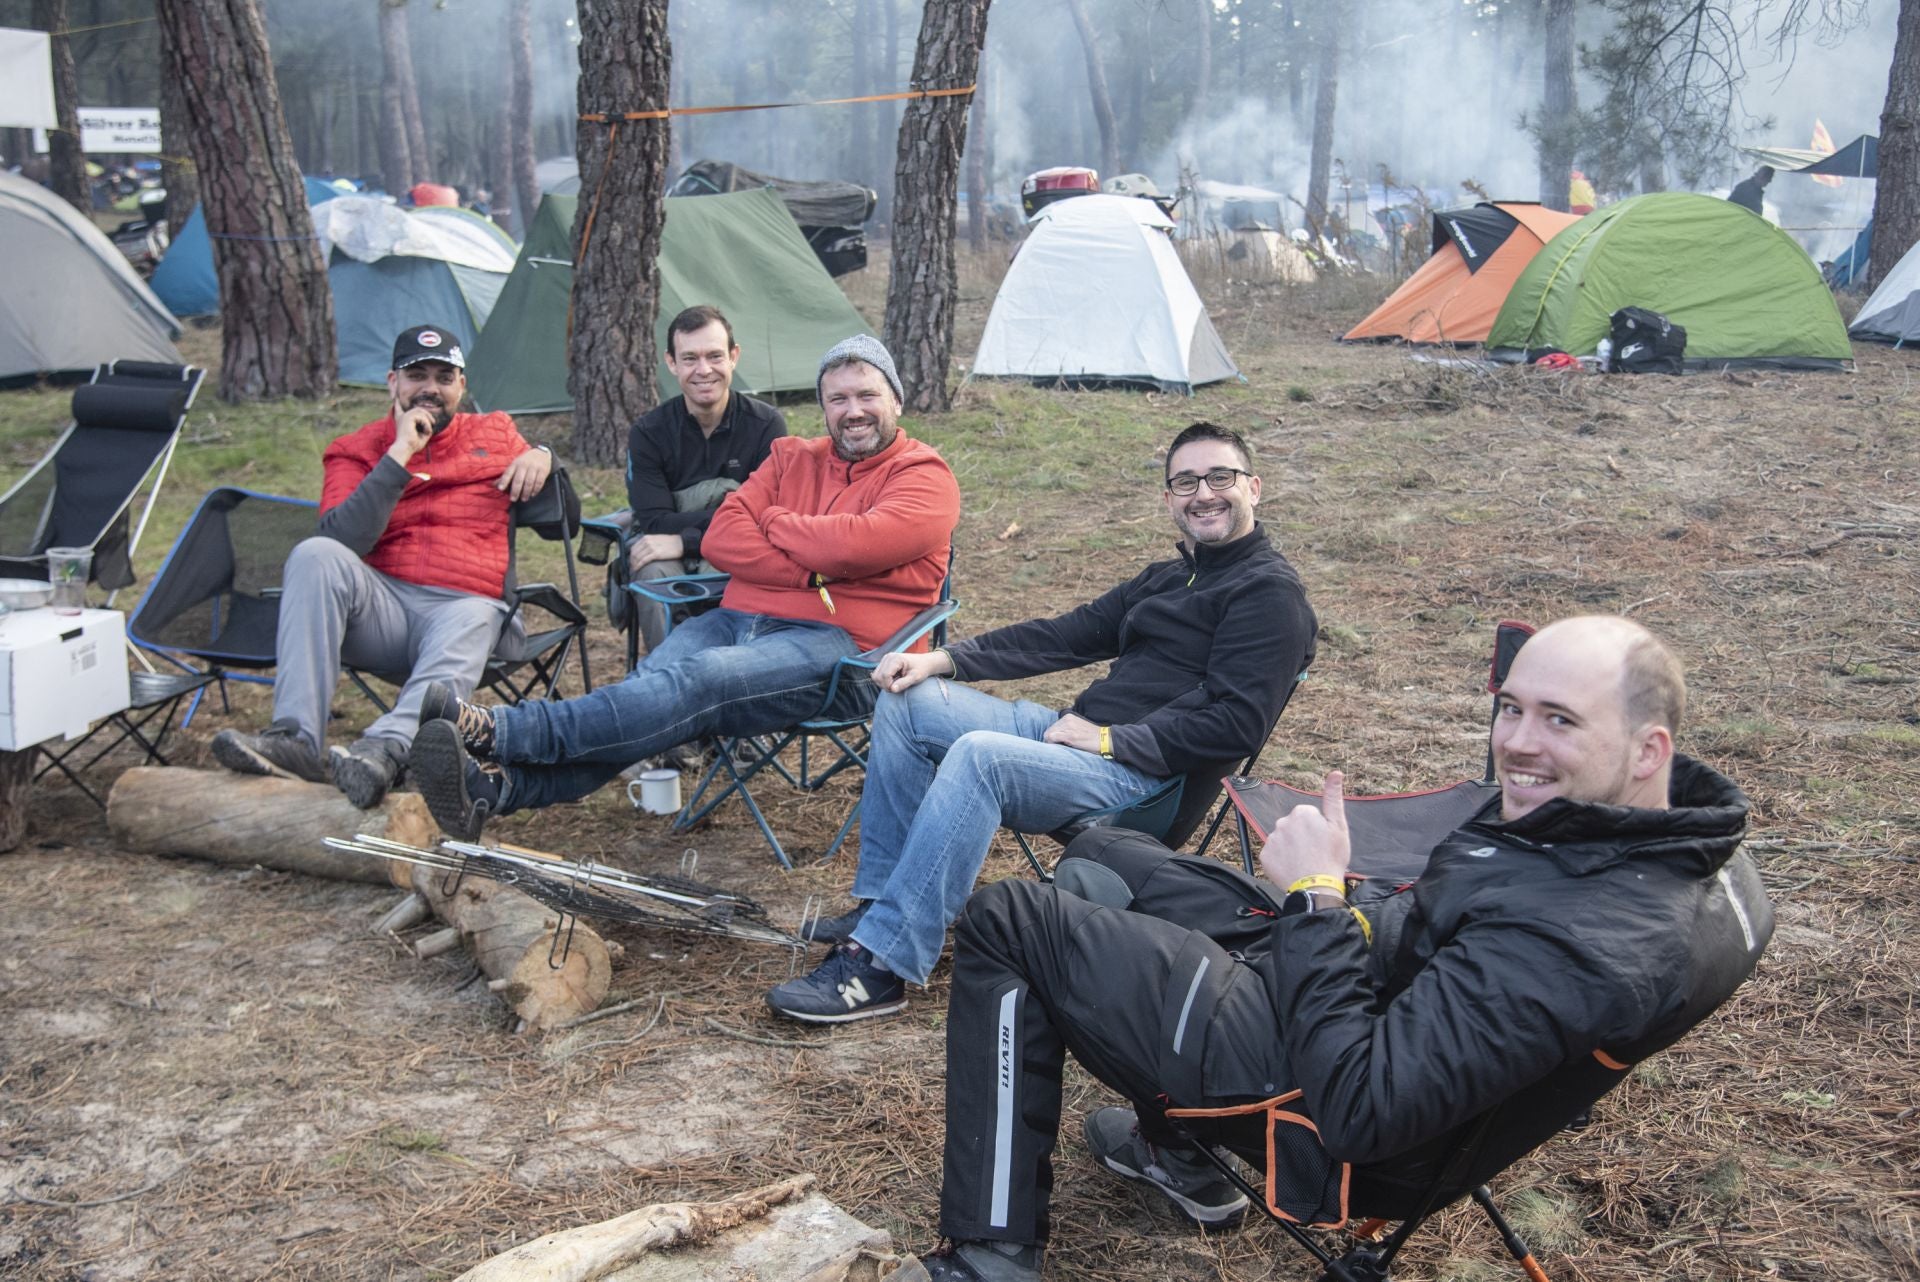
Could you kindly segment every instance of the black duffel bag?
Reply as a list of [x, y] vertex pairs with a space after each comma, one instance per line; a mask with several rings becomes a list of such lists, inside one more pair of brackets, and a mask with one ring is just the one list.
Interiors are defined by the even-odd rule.
[[1639, 307], [1626, 307], [1613, 313], [1610, 320], [1611, 358], [1608, 368], [1611, 372], [1677, 374], [1683, 372], [1683, 359], [1686, 343], [1686, 330], [1659, 313]]

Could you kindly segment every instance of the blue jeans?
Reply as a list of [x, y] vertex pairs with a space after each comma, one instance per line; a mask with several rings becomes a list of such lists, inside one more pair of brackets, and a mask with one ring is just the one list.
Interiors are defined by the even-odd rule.
[[1008, 702], [955, 682], [934, 677], [899, 695], [881, 694], [874, 717], [872, 745], [861, 805], [861, 851], [852, 894], [872, 902], [852, 937], [895, 974], [922, 985], [941, 955], [946, 929], [967, 901], [996, 831], [1004, 824], [1026, 832], [1048, 832], [1087, 812], [1133, 801], [1162, 783], [1159, 778], [1088, 752], [1042, 741], [1043, 734], [1062, 714], [1028, 701]]
[[[720, 608], [680, 624], [624, 681], [563, 702], [533, 700], [494, 710], [494, 759], [507, 768], [502, 813], [586, 797], [636, 761], [703, 736], [760, 734], [782, 729], [819, 712], [835, 662], [858, 653], [857, 643], [841, 628]], [[873, 685], [856, 672], [834, 709], [871, 701]]]

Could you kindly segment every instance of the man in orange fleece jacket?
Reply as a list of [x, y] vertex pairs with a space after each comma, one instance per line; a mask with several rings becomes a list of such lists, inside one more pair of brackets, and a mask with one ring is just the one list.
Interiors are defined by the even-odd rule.
[[[950, 469], [934, 450], [899, 431], [903, 393], [890, 355], [877, 339], [860, 334], [833, 347], [823, 359], [817, 386], [829, 435], [775, 440], [770, 457], [718, 508], [702, 542], [703, 557], [732, 576], [719, 607], [680, 625], [623, 682], [572, 700], [490, 708], [461, 702], [450, 689], [429, 690], [411, 759], [411, 775], [445, 832], [473, 841], [489, 816], [581, 798], [631, 764], [702, 736], [756, 734], [779, 730], [819, 711], [835, 662], [881, 645], [939, 595], [959, 510], [959, 491]], [[871, 683], [842, 684], [849, 713], [871, 708]]]

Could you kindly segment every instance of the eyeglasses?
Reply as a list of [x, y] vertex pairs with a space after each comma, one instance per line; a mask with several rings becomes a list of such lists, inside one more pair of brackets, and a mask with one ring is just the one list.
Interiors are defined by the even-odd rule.
[[[1203, 475], [1208, 489], [1215, 491], [1224, 491], [1233, 487], [1239, 477], [1253, 477], [1253, 473], [1239, 469], [1222, 467], [1210, 470]], [[1185, 472], [1169, 477], [1165, 487], [1175, 495], [1186, 496], [1197, 493], [1203, 477]]]

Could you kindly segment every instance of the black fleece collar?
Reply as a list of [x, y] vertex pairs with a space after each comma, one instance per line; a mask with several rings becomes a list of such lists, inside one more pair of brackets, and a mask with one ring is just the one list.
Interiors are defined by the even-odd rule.
[[1256, 521], [1252, 530], [1241, 538], [1225, 544], [1201, 544], [1190, 551], [1183, 540], [1175, 545], [1182, 558], [1197, 573], [1219, 569], [1239, 563], [1269, 545], [1262, 523]]

